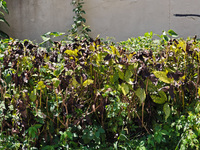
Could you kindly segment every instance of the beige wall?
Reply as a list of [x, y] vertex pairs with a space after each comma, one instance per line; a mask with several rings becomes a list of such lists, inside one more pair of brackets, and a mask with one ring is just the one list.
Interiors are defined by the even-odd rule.
[[[154, 33], [161, 34], [163, 30], [167, 30], [172, 29], [178, 33], [182, 37], [192, 36], [196, 34], [200, 37], [200, 16], [200, 8], [199, 10], [200, 0], [85, 0], [84, 8], [86, 12], [85, 17], [87, 21], [87, 24], [91, 26], [92, 31], [91, 35], [94, 37], [100, 34], [102, 38], [107, 36], [116, 38], [116, 41], [125, 40], [130, 37], [135, 37], [140, 36], [147, 32], [153, 31]], [[13, 38], [25, 39], [27, 38], [33, 40], [41, 41], [41, 35], [49, 31], [59, 31], [64, 32], [71, 28], [73, 21], [73, 15], [71, 0], [7, 0], [7, 4], [11, 14], [6, 17], [11, 26], [9, 29], [7, 26], [1, 24], [1, 28], [7, 31]], [[191, 16], [184, 17], [174, 16], [176, 14], [192, 14]], [[199, 14], [195, 16], [194, 14]]]
[[15, 38], [23, 39], [27, 39], [40, 41], [42, 40], [40, 36], [45, 33], [49, 31], [66, 32], [68, 28], [69, 29], [70, 29], [73, 22], [73, 8], [71, 4], [70, 6], [71, 0], [5, 0], [7, 1], [7, 5], [10, 13], [6, 18], [10, 25], [10, 28], [5, 25], [2, 26], [7, 32], [9, 35]]

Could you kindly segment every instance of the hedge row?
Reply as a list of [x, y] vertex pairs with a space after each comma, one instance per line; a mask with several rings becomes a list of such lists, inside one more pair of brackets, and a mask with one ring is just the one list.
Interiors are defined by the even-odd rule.
[[73, 42], [65, 41], [54, 42], [50, 49], [34, 44], [30, 40], [21, 41], [10, 39], [2, 40], [0, 46], [0, 64], [1, 68], [0, 85], [1, 96], [0, 105], [1, 119], [0, 148], [7, 149], [101, 149], [105, 148], [110, 149], [134, 149], [147, 148], [172, 149], [184, 147], [186, 148], [198, 148], [200, 145], [200, 125], [199, 114], [200, 110], [199, 97], [200, 92], [199, 88], [200, 70], [200, 44], [196, 37], [188, 40], [167, 38], [163, 35], [161, 40], [157, 41], [152, 40], [149, 33], [144, 37], [119, 43], [119, 44], [104, 42], [99, 39], [92, 40], [74, 38]]

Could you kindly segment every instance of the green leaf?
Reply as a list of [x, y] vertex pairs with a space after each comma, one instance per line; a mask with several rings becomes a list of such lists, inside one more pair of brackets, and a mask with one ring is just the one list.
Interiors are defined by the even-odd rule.
[[73, 140], [73, 135], [70, 131], [66, 131], [67, 137], [68, 138], [71, 140]]
[[[0, 61], [3, 61], [4, 58], [4, 54], [0, 54]], [[0, 33], [0, 37], [1, 37], [1, 33]], [[0, 31], [1, 32], [1, 31]]]
[[162, 134], [158, 133], [157, 133], [154, 138], [157, 142], [159, 145], [162, 140]]
[[134, 74], [129, 70], [126, 70], [125, 77], [125, 81], [128, 82], [130, 81], [130, 77]]
[[54, 70], [53, 74], [57, 77], [61, 74], [64, 69], [64, 66], [59, 67], [58, 69]]
[[43, 44], [44, 43], [50, 40], [51, 38], [50, 37], [42, 36], [41, 36], [43, 40]]
[[35, 127], [29, 127], [28, 132], [29, 136], [33, 138], [37, 137], [36, 136], [37, 130]]
[[62, 32], [48, 32], [44, 34], [40, 37], [44, 40], [43, 41], [41, 44], [42, 44], [48, 41], [51, 41], [51, 38], [59, 37], [60, 36], [66, 34]]
[[167, 122], [167, 119], [170, 115], [170, 110], [171, 112], [170, 107], [168, 103], [165, 103], [163, 107], [163, 110], [165, 114], [165, 119]]
[[90, 79], [86, 79], [88, 80], [84, 81], [83, 86], [85, 86], [85, 87], [91, 84], [93, 84], [94, 81]]
[[0, 30], [0, 37], [7, 38], [9, 38], [9, 36], [4, 32]]
[[11, 95], [7, 93], [4, 95], [4, 98], [11, 98]]
[[151, 97], [153, 101], [154, 102], [158, 104], [163, 104], [167, 101], [167, 97], [165, 93], [164, 94], [164, 90], [163, 92], [162, 90], [158, 92], [159, 96], [155, 95], [151, 95]]
[[8, 85], [11, 81], [12, 79], [12, 76], [9, 74], [7, 74], [6, 79], [7, 80], [5, 80]]
[[1, 1], [1, 3], [0, 8], [2, 8], [8, 15], [9, 13], [9, 11], [8, 10], [6, 1]]
[[4, 4], [2, 2], [4, 1], [1, 0], [0, 3], [0, 8], [2, 8], [2, 4]]
[[168, 34], [173, 37], [178, 37], [178, 34], [171, 29], [168, 31]]
[[5, 16], [4, 13], [0, 11], [0, 15], [3, 16]]
[[163, 38], [165, 41], [169, 41], [169, 37], [167, 36], [165, 30], [163, 33]]
[[101, 126], [98, 130], [99, 133], [105, 133], [105, 131]]
[[132, 65], [131, 64], [128, 66], [128, 70], [131, 70], [129, 71], [134, 72], [137, 67], [137, 62]]
[[72, 85], [75, 87], [77, 87], [79, 84], [75, 78], [74, 76], [72, 79]]
[[94, 137], [94, 135], [92, 131], [87, 129], [86, 130], [85, 128], [84, 133], [82, 137], [83, 140], [85, 144], [88, 144]]
[[39, 108], [38, 111], [37, 111], [35, 116], [39, 116], [37, 117], [45, 119], [46, 117], [46, 115], [42, 112], [41, 111]]
[[64, 32], [47, 32], [47, 33], [43, 35], [45, 36], [49, 36], [53, 38], [58, 37], [65, 34]]
[[140, 88], [138, 88], [135, 92], [138, 97], [139, 98], [141, 103], [143, 103], [144, 102], [146, 98], [146, 94], [144, 89]]
[[34, 127], [38, 129], [43, 126], [40, 124], [35, 124]]
[[[97, 57], [96, 58], [96, 62], [98, 66], [101, 64], [102, 58], [102, 53], [101, 52], [96, 55]], [[93, 47], [93, 46], [92, 45], [92, 47]]]
[[121, 89], [124, 95], [127, 95], [129, 92], [129, 88], [127, 84], [123, 83], [122, 82]]
[[44, 89], [46, 86], [43, 81], [39, 81], [37, 85], [37, 89], [40, 90]]
[[118, 55], [116, 56], [120, 56], [120, 54], [117, 48], [113, 46], [110, 46], [111, 50], [112, 48], [112, 53]]
[[54, 78], [52, 79], [54, 87], [57, 88], [59, 85], [61, 81], [57, 78]]
[[113, 76], [113, 81], [116, 82], [118, 81], [119, 77], [118, 72], [116, 70]]
[[8, 22], [6, 21], [4, 17], [0, 17], [0, 21], [5, 23], [9, 26], [10, 26]]
[[150, 97], [151, 97], [154, 103], [161, 104], [165, 103], [166, 102], [159, 97], [155, 95], [151, 95]]
[[153, 71], [154, 75], [160, 80], [166, 83], [170, 84], [171, 83], [171, 79], [167, 77], [167, 72], [163, 71]]
[[198, 91], [199, 97], [200, 95], [200, 88], [199, 86]]
[[117, 141], [112, 145], [114, 145], [114, 149], [117, 150], [118, 150], [118, 141]]
[[31, 100], [31, 101], [35, 101], [37, 97], [36, 94], [36, 90], [35, 88], [32, 92], [31, 90], [31, 93], [29, 97]]
[[131, 53], [126, 55], [126, 56], [128, 60], [129, 63], [131, 59], [136, 53], [137, 52], [135, 52]]
[[96, 50], [95, 47], [96, 46], [90, 45], [89, 48], [89, 50], [94, 51]]
[[167, 101], [167, 97], [164, 91], [162, 90], [161, 89], [158, 93], [160, 97], [166, 101]]
[[157, 86], [153, 84], [151, 80], [149, 80], [148, 83], [148, 88], [147, 86], [148, 92], [153, 92], [157, 91]]
[[68, 54], [70, 56], [78, 56], [78, 50], [76, 49], [74, 50], [66, 50], [64, 53]]
[[124, 73], [120, 70], [119, 69], [118, 74], [120, 79], [124, 80]]

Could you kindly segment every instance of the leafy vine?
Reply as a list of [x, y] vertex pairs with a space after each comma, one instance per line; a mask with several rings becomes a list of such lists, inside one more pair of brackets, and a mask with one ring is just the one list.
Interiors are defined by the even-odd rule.
[[89, 28], [90, 27], [85, 25], [86, 21], [87, 20], [83, 17], [84, 13], [85, 15], [86, 13], [83, 9], [84, 0], [72, 0], [72, 4], [75, 8], [74, 7], [73, 11], [75, 14], [75, 16], [73, 18], [74, 22], [72, 26], [72, 29], [70, 31], [73, 36], [77, 36], [78, 35], [85, 38], [89, 38], [89, 32], [91, 32], [91, 29]]
[[[4, 12], [8, 14], [9, 14], [9, 12], [7, 6], [6, 1], [2, 0], [0, 0], [0, 22], [6, 23], [9, 27], [10, 26], [8, 22], [6, 20], [4, 16], [5, 16], [4, 13]], [[9, 38], [9, 37], [4, 31], [0, 30], [0, 38]]]

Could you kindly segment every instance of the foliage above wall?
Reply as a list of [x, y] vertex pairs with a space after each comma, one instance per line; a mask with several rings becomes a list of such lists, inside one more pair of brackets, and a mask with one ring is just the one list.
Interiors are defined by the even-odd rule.
[[89, 37], [88, 33], [91, 32], [91, 31], [88, 26], [85, 25], [86, 21], [86, 19], [82, 16], [86, 13], [83, 9], [84, 0], [72, 0], [72, 4], [73, 4], [75, 8], [74, 7], [73, 11], [75, 14], [74, 18], [73, 16], [74, 21], [74, 25], [73, 23], [71, 31], [72, 35], [77, 35], [81, 36], [80, 35], [84, 37], [89, 38]]
[[[8, 14], [9, 14], [9, 11], [8, 11], [6, 2], [4, 0], [0, 0], [0, 10], [1, 8], [0, 13], [0, 22], [6, 23], [9, 27], [9, 25], [4, 16], [4, 12]], [[6, 33], [1, 30], [0, 31], [0, 38], [9, 38], [9, 37]]]
[[[73, 11], [75, 14], [74, 18], [73, 16], [74, 24], [73, 23], [72, 27], [68, 32], [66, 36], [65, 36], [67, 40], [73, 40], [74, 38], [75, 37], [80, 39], [84, 39], [84, 38], [88, 39], [90, 38], [89, 33], [91, 31], [89, 27], [90, 26], [86, 26], [86, 19], [82, 16], [86, 13], [83, 9], [84, 0], [72, 0], [72, 4], [75, 8], [74, 7]], [[47, 32], [41, 36], [43, 40], [43, 42], [39, 44], [41, 45], [46, 44], [48, 42], [51, 44], [49, 45], [53, 44], [53, 38], [58, 37], [59, 37], [65, 34], [64, 32]]]

